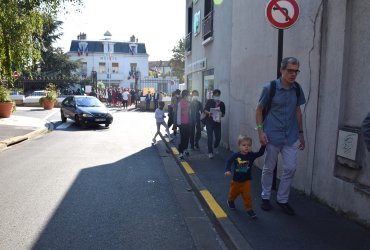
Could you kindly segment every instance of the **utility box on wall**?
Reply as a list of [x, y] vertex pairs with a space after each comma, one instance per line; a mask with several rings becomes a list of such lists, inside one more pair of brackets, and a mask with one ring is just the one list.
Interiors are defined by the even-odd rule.
[[361, 167], [357, 160], [359, 136], [360, 132], [360, 128], [356, 127], [344, 126], [343, 128], [339, 129], [338, 133], [337, 148], [336, 164], [335, 171], [335, 175], [340, 178], [352, 182], [357, 179]]

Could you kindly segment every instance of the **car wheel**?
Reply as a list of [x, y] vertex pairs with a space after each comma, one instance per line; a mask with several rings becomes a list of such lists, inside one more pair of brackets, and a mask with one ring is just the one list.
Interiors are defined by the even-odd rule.
[[61, 113], [61, 119], [63, 123], [67, 121], [67, 119], [64, 114], [62, 110]]
[[76, 123], [77, 127], [81, 127], [81, 122], [78, 116], [79, 115], [75, 115], [75, 125]]
[[109, 125], [111, 124], [107, 123], [106, 122], [105, 127], [109, 127]]

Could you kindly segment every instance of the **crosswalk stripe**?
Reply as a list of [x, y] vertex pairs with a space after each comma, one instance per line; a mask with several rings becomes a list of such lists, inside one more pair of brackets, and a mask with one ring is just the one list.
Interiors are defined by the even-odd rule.
[[73, 124], [73, 122], [68, 122], [70, 121], [63, 123], [56, 128], [58, 130], [66, 129], [67, 128]]

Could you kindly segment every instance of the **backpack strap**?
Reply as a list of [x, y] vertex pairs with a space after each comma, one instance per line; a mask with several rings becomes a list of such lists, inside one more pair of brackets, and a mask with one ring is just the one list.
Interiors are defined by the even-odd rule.
[[295, 88], [296, 86], [295, 91], [296, 89], [297, 102], [298, 104], [298, 101], [300, 94], [301, 91], [300, 90], [301, 88], [298, 82], [294, 82]]
[[272, 102], [272, 100], [276, 92], [276, 81], [274, 80], [270, 82], [269, 95], [267, 103], [262, 112], [263, 120], [265, 119], [271, 108]]

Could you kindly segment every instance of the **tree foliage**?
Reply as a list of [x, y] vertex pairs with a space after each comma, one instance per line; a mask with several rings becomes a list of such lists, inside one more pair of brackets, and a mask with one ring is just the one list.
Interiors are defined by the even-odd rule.
[[176, 76], [179, 78], [180, 82], [184, 82], [184, 77], [185, 57], [185, 39], [183, 38], [178, 41], [177, 45], [173, 48], [172, 53], [173, 51], [173, 56], [171, 60], [170, 59], [170, 63], [172, 71], [172, 75]]
[[42, 35], [43, 47], [41, 51], [41, 57], [39, 66], [41, 70], [41, 75], [45, 76], [60, 77], [66, 77], [68, 78], [72, 76], [72, 72], [77, 70], [80, 66], [79, 62], [71, 61], [66, 53], [63, 52], [61, 48], [54, 48], [53, 43], [60, 39], [62, 34], [59, 30], [63, 22], [59, 21], [52, 15], [43, 15], [43, 33]]
[[78, 6], [82, 0], [2, 0], [0, 3], [0, 78], [12, 82], [12, 72], [15, 70], [20, 71], [25, 68], [32, 66], [33, 63], [39, 61], [41, 57], [41, 50], [43, 47], [42, 33], [43, 35], [43, 14], [54, 14], [64, 6], [63, 4], [68, 2]]

